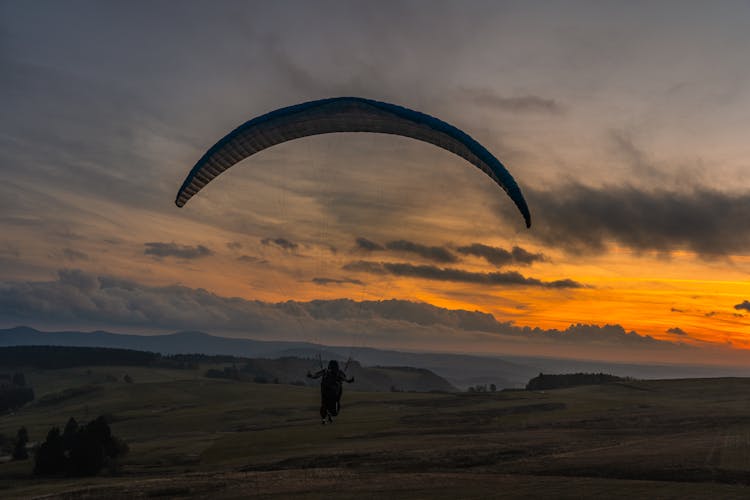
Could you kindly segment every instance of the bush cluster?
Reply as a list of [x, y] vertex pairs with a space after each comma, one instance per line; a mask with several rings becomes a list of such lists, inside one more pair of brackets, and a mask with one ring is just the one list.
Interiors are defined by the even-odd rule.
[[128, 447], [124, 442], [112, 435], [110, 427], [105, 417], [101, 416], [85, 425], [79, 426], [74, 418], [70, 418], [61, 434], [58, 427], [53, 427], [49, 432], [45, 441], [36, 452], [34, 473], [38, 475], [55, 475], [64, 474], [78, 476], [89, 476], [98, 474], [104, 467], [114, 468], [117, 458], [127, 453]]

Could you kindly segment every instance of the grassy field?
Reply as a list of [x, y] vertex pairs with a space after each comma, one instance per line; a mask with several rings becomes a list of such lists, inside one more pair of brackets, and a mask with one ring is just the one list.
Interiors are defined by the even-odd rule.
[[[433, 498], [541, 497], [554, 498], [750, 498], [750, 379], [714, 379], [634, 382], [540, 392], [433, 394], [355, 392], [356, 384], [345, 389], [343, 412], [334, 425], [321, 426], [317, 415], [318, 391], [314, 388], [202, 378], [206, 366], [194, 371], [122, 367], [96, 367], [47, 371], [26, 371], [27, 381], [36, 389], [37, 401], [14, 414], [0, 416], [0, 433], [12, 436], [21, 425], [27, 426], [32, 441], [42, 440], [52, 425], [63, 426], [71, 415], [82, 423], [104, 413], [113, 416], [112, 432], [129, 443], [131, 452], [122, 460], [120, 473], [85, 479], [62, 478], [41, 479], [31, 476], [32, 461], [0, 463], [0, 497], [23, 498], [47, 495], [76, 498], [190, 497], [221, 498], [328, 498], [377, 498], [388, 497]], [[133, 384], [121, 382], [125, 372], [133, 378]]]

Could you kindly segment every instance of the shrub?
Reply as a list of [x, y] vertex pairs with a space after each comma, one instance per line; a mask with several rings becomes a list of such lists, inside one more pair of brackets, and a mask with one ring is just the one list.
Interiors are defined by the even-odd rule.
[[121, 440], [112, 435], [107, 418], [102, 415], [84, 426], [79, 426], [73, 417], [69, 420], [61, 437], [59, 428], [53, 427], [48, 434], [47, 439], [41, 446], [37, 452], [34, 473], [38, 475], [52, 475], [65, 473], [78, 476], [89, 476], [98, 474], [105, 466], [112, 466], [117, 458], [128, 452], [128, 446]]

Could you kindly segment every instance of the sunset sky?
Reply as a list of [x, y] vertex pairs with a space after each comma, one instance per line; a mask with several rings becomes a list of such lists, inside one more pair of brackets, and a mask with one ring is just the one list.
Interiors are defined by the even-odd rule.
[[[101, 329], [147, 333], [195, 329], [215, 334], [428, 350], [549, 355], [657, 362], [746, 362], [750, 357], [750, 8], [748, 2], [435, 2], [177, 2], [31, 2], [2, 0], [0, 10], [0, 328], [23, 324], [42, 329]], [[173, 204], [178, 187], [200, 156], [221, 137], [246, 120], [286, 105], [334, 96], [357, 96], [390, 102], [428, 113], [464, 130], [495, 154], [513, 174], [528, 202], [534, 224], [528, 230], [507, 195], [482, 172], [455, 155], [412, 139], [374, 134], [333, 134], [292, 141], [259, 153], [222, 174], [181, 209]]]

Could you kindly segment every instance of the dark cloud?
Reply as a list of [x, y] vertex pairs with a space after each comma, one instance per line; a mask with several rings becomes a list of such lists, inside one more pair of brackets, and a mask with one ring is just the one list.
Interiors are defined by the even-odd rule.
[[250, 326], [257, 323], [262, 315], [251, 301], [221, 297], [201, 289], [192, 289], [180, 286], [152, 287], [135, 282], [108, 276], [98, 276], [78, 270], [59, 270], [57, 280], [46, 282], [0, 283], [0, 317], [35, 322], [65, 322], [69, 324], [136, 325], [151, 328], [212, 328], [211, 323], [228, 328], [239, 328], [244, 321]]
[[80, 251], [69, 248], [64, 248], [62, 251], [62, 255], [66, 260], [73, 261], [82, 261], [89, 260], [89, 256], [85, 253]]
[[487, 89], [462, 89], [463, 96], [475, 104], [485, 107], [489, 107], [496, 110], [519, 113], [525, 113], [527, 112], [536, 113], [559, 114], [563, 112], [563, 108], [556, 100], [533, 95], [529, 95], [514, 97], [505, 97]]
[[682, 336], [688, 336], [688, 335], [685, 331], [678, 327], [672, 327], [674, 328], [669, 328], [666, 332], [673, 335]]
[[545, 261], [546, 257], [540, 253], [532, 253], [518, 246], [514, 246], [511, 251], [502, 248], [490, 246], [478, 243], [471, 244], [473, 245], [458, 247], [456, 250], [460, 253], [467, 255], [474, 255], [485, 259], [490, 263], [499, 267], [513, 264], [520, 265], [530, 265], [534, 262], [539, 261]]
[[445, 248], [436, 246], [428, 246], [405, 240], [397, 240], [386, 243], [386, 248], [392, 251], [412, 253], [420, 256], [425, 259], [443, 263], [458, 262], [458, 258]]
[[425, 259], [443, 263], [449, 263], [458, 261], [457, 257], [444, 247], [436, 246], [429, 246], [406, 240], [396, 240], [388, 242], [384, 246], [363, 237], [358, 237], [355, 241], [358, 249], [366, 251], [379, 251], [388, 250], [396, 252], [402, 252], [415, 254]]
[[[63, 269], [58, 272], [58, 284], [64, 287], [68, 286], [87, 294], [91, 293], [99, 287], [99, 281], [96, 276], [78, 269]], [[64, 301], [62, 301], [62, 305], [64, 305]]]
[[324, 286], [331, 284], [348, 284], [365, 285], [362, 281], [355, 279], [337, 279], [321, 277], [316, 277], [311, 280], [313, 283]]
[[519, 264], [530, 265], [538, 261], [546, 261], [547, 257], [541, 253], [533, 253], [515, 245], [511, 251], [514, 263]]
[[746, 300], [739, 304], [737, 304], [733, 307], [737, 310], [743, 310], [750, 311], [750, 301]]
[[750, 244], [750, 226], [747, 222], [747, 215], [750, 211], [750, 194], [729, 194], [703, 188], [697, 188], [687, 192], [675, 192], [658, 189], [644, 190], [629, 186], [588, 187], [580, 184], [571, 184], [556, 191], [541, 191], [527, 190], [535, 221], [529, 235], [547, 244], [574, 252], [603, 252], [613, 243], [639, 251], [654, 251], [666, 253], [677, 250], [691, 250], [706, 258], [712, 258], [745, 252]]
[[298, 244], [284, 238], [266, 238], [260, 241], [262, 244], [268, 246], [276, 246], [282, 249], [290, 251], [296, 250], [299, 246]]
[[453, 268], [444, 268], [428, 265], [414, 265], [406, 263], [373, 262], [369, 261], [358, 261], [346, 264], [343, 268], [348, 271], [364, 272], [374, 274], [389, 274], [406, 277], [413, 277], [431, 280], [470, 283], [488, 285], [533, 286], [547, 288], [580, 288], [584, 286], [576, 281], [567, 279], [545, 282], [538, 279], [525, 277], [519, 273], [513, 271], [484, 273], [471, 272]]
[[511, 322], [499, 322], [493, 315], [478, 311], [450, 310], [423, 303], [395, 300], [357, 302], [348, 299], [271, 303], [220, 296], [203, 289], [194, 289], [178, 285], [155, 287], [110, 276], [99, 276], [79, 270], [60, 270], [55, 280], [36, 282], [0, 282], [0, 316], [5, 322], [41, 324], [90, 325], [98, 327], [141, 327], [151, 329], [206, 329], [210, 331], [249, 331], [275, 335], [298, 330], [301, 319], [305, 321], [305, 329], [318, 335], [339, 334], [348, 339], [353, 332], [361, 335], [363, 327], [372, 335], [390, 331], [392, 341], [411, 337], [417, 341], [421, 338], [436, 339], [438, 334], [451, 341], [462, 332], [480, 332], [491, 335], [490, 339], [510, 338], [527, 341], [562, 342], [568, 345], [616, 345], [647, 346], [672, 345], [634, 332], [628, 332], [618, 325], [572, 325], [563, 331], [514, 326]]
[[193, 246], [185, 245], [179, 245], [175, 243], [148, 242], [143, 245], [147, 248], [143, 251], [145, 255], [151, 255], [155, 257], [173, 257], [185, 259], [194, 259], [212, 255], [213, 251], [202, 245]]
[[238, 242], [232, 241], [233, 242], [228, 242], [226, 245], [228, 249], [233, 250], [238, 250], [242, 248], [242, 244]]
[[382, 263], [375, 262], [369, 261], [358, 261], [354, 262], [351, 262], [343, 266], [343, 269], [348, 271], [361, 272], [372, 274], [387, 274], [388, 272]]
[[385, 250], [383, 246], [377, 243], [367, 239], [363, 237], [359, 237], [355, 239], [356, 245], [358, 249], [368, 251], [378, 251]]
[[483, 244], [475, 243], [473, 245], [459, 247], [455, 250], [461, 254], [478, 256], [499, 267], [511, 264], [513, 260], [512, 253], [502, 248], [488, 246]]

